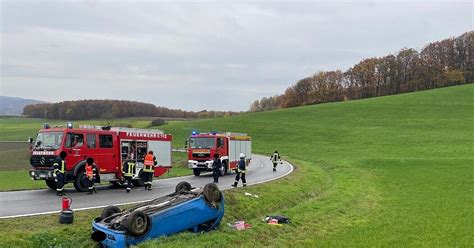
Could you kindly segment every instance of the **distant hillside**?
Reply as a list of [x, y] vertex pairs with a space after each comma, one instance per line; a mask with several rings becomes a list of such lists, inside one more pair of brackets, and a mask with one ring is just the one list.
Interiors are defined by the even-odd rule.
[[65, 120], [78, 120], [103, 119], [137, 117], [156, 117], [179, 118], [213, 118], [239, 114], [237, 112], [211, 111], [204, 110], [197, 112], [193, 112], [176, 109], [170, 109], [163, 107], [158, 107], [152, 104], [140, 102], [120, 100], [77, 100], [75, 101], [65, 101], [57, 103], [51, 103], [33, 104], [25, 106], [22, 113], [25, 117]]
[[0, 96], [0, 115], [8, 115], [19, 116], [23, 113], [23, 108], [27, 105], [33, 104], [44, 103], [44, 102], [36, 100], [31, 99], [27, 99], [16, 97]]

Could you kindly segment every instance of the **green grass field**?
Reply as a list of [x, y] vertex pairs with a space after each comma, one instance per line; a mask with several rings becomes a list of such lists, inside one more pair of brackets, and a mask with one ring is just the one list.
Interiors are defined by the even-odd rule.
[[[246, 132], [253, 136], [253, 153], [268, 154], [277, 149], [284, 157], [297, 165], [296, 171], [290, 176], [276, 182], [225, 192], [226, 212], [224, 223], [244, 219], [254, 225], [251, 229], [239, 232], [231, 230], [224, 224], [216, 231], [204, 234], [184, 233], [143, 243], [139, 247], [155, 247], [159, 245], [174, 247], [188, 246], [207, 247], [261, 246], [328, 247], [472, 247], [474, 243], [474, 150], [474, 84], [407, 94], [346, 102], [325, 104], [258, 113], [252, 113], [231, 117], [170, 124], [163, 128], [173, 134], [176, 146], [182, 146], [182, 141], [193, 130], [214, 130]], [[48, 247], [52, 244], [49, 240], [56, 235], [55, 244], [89, 247], [93, 244], [88, 238], [90, 222], [99, 213], [95, 210], [78, 213], [79, 221], [73, 226], [63, 227], [56, 223], [56, 215], [0, 221], [0, 239], [7, 246], [16, 245]], [[293, 220], [293, 224], [281, 227], [269, 226], [260, 221], [267, 214], [285, 214]], [[244, 196], [244, 191], [260, 195], [258, 199]]]

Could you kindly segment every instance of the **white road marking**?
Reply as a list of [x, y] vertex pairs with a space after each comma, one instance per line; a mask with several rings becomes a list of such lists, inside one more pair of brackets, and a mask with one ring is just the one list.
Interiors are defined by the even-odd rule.
[[[0, 217], [0, 219], [14, 218], [25, 217], [29, 217], [34, 216], [52, 214], [59, 213], [62, 211], [58, 210], [56, 211], [42, 212], [18, 215], [4, 216]], [[249, 185], [255, 185], [279, 179], [288, 175], [294, 170], [294, 166], [290, 163], [286, 161], [285, 162], [290, 166], [290, 170], [286, 173], [277, 177], [262, 181], [246, 184]], [[119, 206], [142, 203], [150, 201], [150, 198], [149, 200], [145, 200], [139, 201], [129, 202], [114, 204], [115, 206]], [[106, 207], [110, 205], [103, 205], [102, 206], [98, 206], [79, 208], [73, 210], [75, 211], [79, 211], [88, 210]], [[188, 176], [178, 177], [181, 178], [194, 178], [193, 174], [192, 176]], [[222, 190], [226, 190], [235, 189], [237, 188], [228, 188], [226, 187]], [[45, 189], [44, 191], [49, 191], [49, 189]], [[160, 187], [155, 187], [158, 188]]]

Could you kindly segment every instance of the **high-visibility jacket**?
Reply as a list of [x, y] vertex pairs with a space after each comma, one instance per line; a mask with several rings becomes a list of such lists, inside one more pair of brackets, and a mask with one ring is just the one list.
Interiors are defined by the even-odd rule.
[[153, 172], [154, 170], [154, 165], [156, 165], [157, 164], [155, 156], [151, 154], [147, 154], [145, 157], [144, 162], [144, 167], [143, 171], [146, 172]]
[[122, 169], [124, 176], [128, 177], [132, 177], [134, 173], [135, 169], [135, 165], [136, 165], [135, 163], [130, 161], [126, 161], [123, 166], [123, 171]]
[[277, 153], [275, 153], [273, 154], [271, 159], [273, 163], [278, 163], [276, 162], [280, 161], [280, 155]]
[[86, 177], [90, 178], [95, 176], [95, 170], [94, 166], [90, 165], [86, 165], [85, 168], [85, 173]]
[[58, 157], [53, 164], [54, 170], [55, 175], [58, 172], [64, 174], [65, 172], [65, 161]]

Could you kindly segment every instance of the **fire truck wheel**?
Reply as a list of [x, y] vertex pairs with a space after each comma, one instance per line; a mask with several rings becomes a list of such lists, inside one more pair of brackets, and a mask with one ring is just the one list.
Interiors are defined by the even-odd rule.
[[115, 206], [111, 205], [113, 206], [108, 206], [103, 209], [100, 217], [101, 217], [102, 220], [115, 214], [121, 212], [121, 209], [119, 207]]
[[76, 177], [74, 184], [75, 189], [79, 192], [86, 192], [88, 190], [88, 186], [84, 184], [85, 180], [84, 179], [85, 175], [83, 174], [85, 173], [84, 170], [80, 170]]
[[149, 216], [143, 212], [139, 210], [135, 210], [129, 215], [126, 223], [126, 227], [127, 229], [133, 236], [138, 237], [145, 235], [150, 229], [151, 225], [151, 222]]
[[178, 193], [182, 191], [190, 191], [192, 188], [191, 184], [189, 182], [183, 181], [179, 183], [178, 183], [175, 189], [175, 193]]
[[56, 190], [57, 186], [56, 188], [56, 182], [53, 180], [46, 180], [46, 185], [51, 189]]
[[205, 185], [203, 189], [203, 193], [206, 200], [214, 205], [219, 202], [220, 202], [222, 195], [222, 194], [217, 185], [213, 183], [209, 183]]
[[200, 176], [201, 172], [201, 170], [199, 169], [193, 169], [193, 172], [195, 176]]

